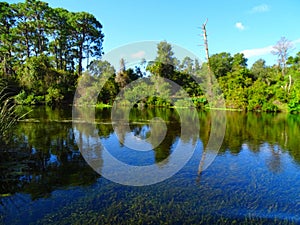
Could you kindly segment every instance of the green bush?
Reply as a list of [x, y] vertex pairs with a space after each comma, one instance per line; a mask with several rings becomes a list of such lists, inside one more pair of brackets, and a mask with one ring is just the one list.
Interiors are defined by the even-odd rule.
[[160, 98], [158, 98], [158, 100], [156, 102], [156, 106], [170, 107], [168, 106], [170, 106], [170, 102], [168, 100]]
[[48, 88], [46, 97], [45, 99], [47, 104], [50, 105], [56, 104], [61, 102], [63, 100], [63, 96], [60, 92], [60, 90], [56, 88], [51, 87], [49, 88]]
[[264, 82], [260, 79], [259, 79], [254, 82], [252, 86], [248, 88], [248, 101], [247, 110], [252, 111], [259, 111], [274, 112], [278, 111], [278, 107], [271, 102], [273, 102], [274, 94], [274, 90], [273, 90]]
[[200, 96], [202, 97], [193, 97], [192, 100], [194, 104], [197, 108], [205, 108], [205, 107], [208, 103], [208, 102], [205, 96]]
[[35, 105], [36, 104], [36, 100], [34, 96], [34, 94], [29, 94], [31, 95], [28, 95], [26, 99], [24, 101], [24, 105]]
[[289, 112], [294, 113], [299, 113], [300, 111], [300, 92], [299, 87], [300, 89], [300, 83], [298, 82], [296, 82], [293, 87], [291, 91], [290, 97], [288, 103], [288, 108]]
[[194, 107], [195, 105], [191, 102], [193, 101], [186, 99], [188, 100], [180, 99], [175, 102], [175, 107], [182, 108]]
[[23, 89], [18, 95], [16, 95], [14, 99], [15, 99], [16, 104], [20, 105], [24, 105], [24, 103], [27, 97], [27, 95]]
[[267, 102], [263, 103], [262, 107], [262, 111], [267, 112], [276, 112], [278, 111], [278, 107], [272, 103], [270, 102]]
[[250, 99], [248, 102], [247, 110], [251, 111], [255, 111], [263, 109], [262, 108], [262, 103], [260, 99]]
[[29, 94], [29, 95], [24, 91], [26, 90], [22, 90], [18, 95], [16, 95], [14, 99], [16, 104], [21, 105], [34, 105], [43, 103], [44, 99], [44, 96], [36, 96], [33, 94]]
[[155, 106], [156, 105], [157, 97], [155, 96], [152, 96], [148, 97], [148, 98], [146, 102], [147, 105], [151, 106]]
[[300, 103], [299, 99], [291, 99], [288, 104], [288, 108], [289, 112], [294, 113], [299, 113], [300, 111]]

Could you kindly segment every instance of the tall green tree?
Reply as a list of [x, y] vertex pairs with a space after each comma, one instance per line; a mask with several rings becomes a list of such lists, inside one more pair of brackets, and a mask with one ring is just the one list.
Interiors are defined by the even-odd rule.
[[139, 68], [140, 67], [136, 67], [135, 70], [131, 68], [126, 69], [125, 62], [125, 61], [122, 57], [120, 60], [120, 68], [116, 75], [115, 80], [118, 85], [122, 88], [124, 87], [131, 82], [137, 80], [137, 79], [142, 77], [143, 75], [143, 74]]
[[48, 50], [48, 35], [49, 33], [47, 24], [48, 22], [48, 16], [50, 8], [47, 3], [41, 1], [35, 0], [26, 0], [24, 5], [26, 10], [25, 14], [27, 17], [29, 21], [29, 26], [31, 26], [33, 31], [32, 35], [33, 43], [33, 50], [35, 55], [37, 56], [43, 53]]
[[[101, 90], [99, 94], [98, 95], [98, 102], [103, 103], [108, 103], [112, 104], [116, 96], [119, 92], [119, 87], [117, 83], [115, 82], [116, 74], [115, 68], [107, 61], [95, 60], [90, 65], [88, 70], [91, 76], [95, 77], [95, 83], [94, 87], [95, 87], [99, 90]], [[100, 86], [103, 85], [102, 87]]]
[[182, 61], [179, 67], [180, 67], [180, 70], [186, 73], [192, 74], [194, 71], [194, 62], [190, 57], [186, 56]]
[[48, 24], [50, 28], [51, 32], [51, 37], [52, 41], [49, 44], [49, 52], [53, 55], [55, 62], [56, 68], [62, 70], [67, 70], [72, 72], [75, 70], [74, 55], [71, 48], [72, 47], [71, 42], [72, 38], [71, 37], [71, 32], [72, 28], [68, 21], [71, 13], [65, 9], [61, 8], [55, 8], [51, 9]]
[[164, 64], [169, 65], [175, 66], [176, 61], [177, 61], [175, 57], [174, 56], [174, 52], [173, 52], [171, 44], [165, 41], [161, 41], [157, 46], [157, 56], [155, 60], [156, 61]]
[[232, 70], [232, 64], [233, 58], [230, 54], [230, 53], [223, 52], [221, 53], [215, 54], [211, 56], [210, 57], [210, 66], [213, 73], [216, 77], [217, 78], [224, 76], [226, 76], [226, 74]]
[[33, 0], [27, 0], [23, 3], [11, 4], [16, 14], [17, 23], [15, 28], [15, 32], [18, 37], [17, 41], [17, 45], [19, 52], [19, 56], [24, 59], [33, 55], [37, 56], [47, 51], [48, 45], [48, 34], [47, 21], [50, 8], [47, 3], [41, 1]]
[[266, 62], [264, 59], [260, 59], [256, 61], [255, 61], [252, 66], [250, 70], [253, 75], [254, 79], [262, 78], [263, 79], [267, 77], [267, 71], [268, 73], [267, 69]]
[[14, 73], [12, 68], [14, 59], [13, 55], [14, 47], [15, 37], [12, 31], [12, 30], [15, 25], [16, 21], [13, 9], [12, 8], [8, 3], [4, 2], [0, 2], [0, 58], [1, 62], [0, 66], [1, 72], [0, 70], [0, 75], [10, 76]]
[[288, 57], [287, 64], [290, 68], [296, 71], [300, 71], [300, 52], [298, 52], [295, 57], [291, 56]]
[[102, 44], [104, 36], [102, 32], [102, 24], [91, 14], [84, 12], [78, 13], [71, 13], [71, 16], [69, 18], [69, 22], [72, 27], [72, 40], [73, 44], [72, 48], [77, 56], [78, 62], [78, 75], [81, 75], [83, 68], [83, 64], [82, 66], [83, 59], [87, 58], [88, 61], [90, 57], [101, 57], [103, 53], [102, 48]]

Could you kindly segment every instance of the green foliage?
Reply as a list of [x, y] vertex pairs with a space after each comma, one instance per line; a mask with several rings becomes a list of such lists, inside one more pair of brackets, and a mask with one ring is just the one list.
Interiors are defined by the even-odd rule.
[[294, 113], [299, 113], [300, 111], [300, 82], [298, 81], [299, 82], [295, 83], [293, 87], [291, 92], [290, 99], [288, 102], [288, 108], [289, 112]]
[[253, 83], [253, 85], [248, 88], [248, 104], [247, 109], [251, 111], [268, 111], [273, 112], [278, 110], [278, 107], [273, 104], [272, 102], [274, 94], [272, 89], [269, 88], [260, 78]]
[[90, 80], [87, 82], [93, 82], [94, 84], [95, 85], [90, 84], [89, 86], [93, 85], [93, 88], [98, 90], [99, 94], [98, 95], [98, 102], [104, 103], [105, 104], [109, 103], [111, 104], [119, 91], [119, 89], [118, 85], [115, 81], [116, 76], [114, 67], [108, 62], [106, 61], [96, 60], [91, 63], [88, 70], [88, 73], [85, 73], [85, 76], [87, 76], [89, 72], [90, 76], [83, 78]]
[[27, 96], [22, 103], [25, 105], [35, 105], [36, 103], [34, 97], [34, 96], [35, 95], [31, 94]]
[[208, 102], [206, 97], [204, 96], [200, 96], [198, 97], [192, 97], [192, 99], [191, 99], [193, 102], [195, 106], [195, 107], [203, 109], [204, 108], [208, 105]]
[[27, 94], [23, 89], [19, 94], [15, 96], [14, 101], [15, 99], [16, 104], [21, 105], [35, 105], [42, 104], [44, 101], [44, 96], [36, 96], [33, 94]]
[[266, 61], [262, 59], [260, 59], [255, 62], [254, 63], [251, 68], [250, 70], [253, 75], [254, 79], [258, 79], [259, 78], [263, 79], [267, 78], [268, 74], [266, 63]]
[[47, 86], [52, 84], [51, 83], [52, 76], [50, 68], [51, 68], [50, 62], [48, 57], [44, 55], [39, 55], [41, 56], [33, 57], [28, 57], [24, 65], [20, 67], [17, 73], [20, 81], [20, 84], [35, 95], [42, 95], [46, 94]]
[[163, 107], [167, 107], [171, 106], [170, 100], [169, 102], [167, 99], [166, 99], [155, 96], [150, 96], [152, 97], [147, 98], [146, 103], [145, 102], [146, 106], [154, 106]]
[[0, 79], [0, 125], [1, 123], [0, 130], [0, 143], [3, 147], [3, 143], [7, 141], [6, 137], [7, 138], [12, 128], [21, 117], [16, 112], [15, 108], [15, 104], [13, 100], [13, 98], [16, 92], [14, 86], [10, 85], [8, 81], [3, 79]]
[[170, 65], [174, 67], [176, 65], [177, 61], [175, 57], [174, 56], [174, 52], [173, 52], [171, 44], [165, 41], [161, 41], [157, 46], [157, 56], [155, 60], [155, 61], [166, 65]]
[[45, 97], [45, 100], [48, 105], [52, 105], [56, 103], [58, 103], [63, 99], [63, 95], [61, 94], [59, 89], [51, 87], [49, 87], [47, 91], [47, 93]]
[[78, 57], [78, 75], [81, 75], [83, 69], [82, 62], [85, 57], [88, 59], [91, 56], [101, 57], [102, 53], [102, 44], [104, 36], [101, 30], [102, 26], [100, 22], [92, 15], [88, 13], [84, 12], [77, 13], [73, 13], [69, 14], [68, 22], [71, 26], [72, 32], [72, 39], [74, 40], [73, 45], [73, 49]]
[[288, 57], [287, 61], [287, 65], [291, 67], [292, 67], [293, 70], [299, 70], [300, 66], [300, 52], [298, 52], [295, 57], [292, 56]]
[[175, 102], [175, 107], [178, 108], [185, 108], [194, 107], [196, 106], [192, 103], [194, 102], [190, 100], [192, 99], [180, 99], [176, 101]]
[[23, 3], [10, 4], [4, 2], [0, 3], [0, 77], [5, 77], [14, 80], [25, 91], [16, 98], [19, 104], [37, 104], [43, 102], [50, 104], [55, 104], [61, 102], [62, 100], [72, 102], [78, 76], [81, 75], [83, 68], [82, 62], [85, 57], [88, 66], [90, 57], [99, 58], [103, 54], [102, 49], [103, 36], [101, 23], [91, 14], [84, 12], [73, 13], [61, 8], [51, 8], [48, 3], [36, 0], [28, 0]]
[[112, 106], [110, 104], [98, 103], [97, 103], [95, 107], [99, 109], [107, 108], [111, 108]]
[[[277, 66], [268, 67], [263, 59], [257, 60], [249, 70], [247, 67], [247, 60], [244, 55], [239, 53], [232, 56], [228, 53], [223, 52], [218, 54], [212, 55], [210, 59], [211, 69], [217, 80], [216, 79], [211, 87], [208, 80], [215, 79], [210, 73], [205, 63], [200, 67], [193, 64], [193, 60], [187, 57], [175, 67], [169, 62], [179, 62], [176, 58], [174, 60], [173, 52], [170, 45], [166, 42], [158, 44], [157, 61], [148, 64], [147, 69], [151, 74], [150, 78], [152, 85], [156, 77], [166, 78], [178, 84], [184, 90], [180, 91], [171, 88], [167, 98], [177, 99], [177, 107], [188, 107], [185, 102], [183, 93], [187, 93], [194, 103], [195, 107], [203, 108], [207, 107], [209, 96], [203, 96], [209, 94], [215, 96], [210, 100], [218, 102], [224, 95], [227, 108], [255, 111], [260, 111], [275, 112], [279, 110], [284, 110], [288, 101], [293, 105], [297, 104], [297, 101], [292, 101], [295, 95], [291, 95], [290, 88], [293, 90], [294, 83], [299, 79], [300, 70], [296, 69], [298, 65], [297, 57], [290, 59], [290, 66], [287, 72], [292, 78], [291, 88], [289, 85], [290, 79], [288, 76], [283, 77], [280, 70]], [[130, 92], [127, 92], [126, 96], [129, 101], [135, 100], [147, 103], [146, 105], [157, 105], [156, 97], [148, 97], [147, 100], [136, 98], [144, 91], [138, 88], [130, 88]], [[152, 89], [147, 90], [149, 95], [159, 93]], [[217, 81], [220, 87], [215, 86]], [[159, 83], [158, 86], [163, 86], [163, 83]], [[179, 101], [179, 97], [184, 98]], [[168, 62], [169, 64], [163, 63]]]
[[246, 109], [247, 103], [247, 85], [248, 87], [250, 82], [249, 78], [245, 77], [243, 71], [241, 73], [236, 71], [232, 73], [229, 73], [225, 76], [219, 78], [219, 83], [222, 90], [224, 94], [224, 96], [226, 100], [226, 107], [230, 108], [239, 109]]
[[25, 100], [27, 97], [27, 95], [25, 91], [23, 89], [19, 94], [15, 96], [15, 102], [20, 105], [24, 104]]
[[120, 88], [124, 88], [125, 86], [133, 81], [137, 80], [137, 79], [142, 77], [142, 74], [138, 71], [134, 71], [132, 68], [126, 69], [125, 64], [125, 60], [122, 58], [121, 57], [120, 64], [120, 69], [118, 73], [117, 73], [115, 77], [115, 81], [119, 86]]
[[[299, 104], [297, 87], [300, 74], [300, 51], [294, 56], [287, 56], [290, 49], [290, 43], [287, 39], [283, 38], [273, 47], [281, 65], [269, 67], [263, 59], [256, 61], [249, 70], [247, 66], [247, 60], [241, 52], [232, 56], [229, 52], [223, 52], [210, 56], [210, 70], [207, 69], [207, 64], [203, 63], [201, 67], [198, 61], [185, 56], [181, 62], [175, 57], [171, 44], [165, 41], [158, 43], [157, 48], [157, 56], [153, 62], [127, 69], [123, 58], [120, 63], [120, 69], [116, 71], [114, 67], [107, 62], [98, 60], [103, 54], [103, 40], [102, 25], [92, 14], [85, 12], [70, 12], [66, 9], [50, 7], [48, 3], [37, 0], [27, 0], [24, 2], [13, 4], [0, 2], [0, 77], [13, 80], [21, 91], [15, 98], [16, 103], [25, 105], [44, 104], [54, 105], [64, 102], [72, 103], [75, 91], [78, 88], [78, 93], [83, 96], [77, 104], [112, 104], [120, 91], [125, 87], [130, 85], [124, 94], [125, 99], [122, 104], [130, 102], [138, 102], [142, 104], [165, 106], [173, 99], [188, 98], [183, 93], [188, 95], [197, 107], [203, 108], [208, 105], [208, 100], [218, 102], [224, 95], [227, 108], [250, 110], [276, 111], [278, 107], [282, 108], [288, 104], [289, 111], [297, 113]], [[129, 84], [146, 75], [150, 75], [149, 81], [150, 87], [140, 86], [135, 87]], [[179, 90], [167, 82], [160, 82], [159, 78], [166, 78], [176, 83], [183, 90]], [[84, 61], [86, 61], [87, 72], [83, 75]], [[147, 73], [142, 71], [142, 66], [146, 68]], [[81, 87], [77, 87], [77, 83], [83, 83]], [[220, 88], [215, 85], [216, 81], [220, 84]], [[184, 101], [176, 103], [183, 105]], [[216, 99], [211, 99], [212, 95]], [[91, 59], [95, 60], [90, 63]]]
[[112, 104], [119, 91], [119, 87], [115, 80], [116, 76], [114, 67], [107, 61], [96, 60], [91, 63], [88, 71], [83, 74], [78, 80], [79, 85], [77, 88], [78, 94], [82, 96], [78, 100], [80, 101], [75, 104], [86, 105], [94, 105], [98, 103]]
[[277, 108], [279, 107], [270, 102], [265, 102], [262, 107], [262, 111], [267, 112], [277, 112], [279, 108]]
[[226, 76], [227, 73], [231, 71], [232, 67], [232, 63], [233, 59], [229, 52], [227, 53], [223, 52], [221, 53], [212, 55], [210, 58], [210, 66], [213, 73], [217, 78], [219, 77]]

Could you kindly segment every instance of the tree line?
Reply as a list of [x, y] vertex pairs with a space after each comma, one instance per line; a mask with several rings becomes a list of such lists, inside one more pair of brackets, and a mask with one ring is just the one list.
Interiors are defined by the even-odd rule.
[[[36, 0], [27, 0], [23, 3], [10, 4], [5, 2], [0, 2], [0, 78], [8, 80], [17, 87], [18, 93], [15, 99], [16, 103], [24, 105], [41, 104], [59, 104], [63, 102], [72, 103], [74, 94], [79, 82], [86, 83], [87, 90], [79, 90], [79, 94], [87, 91], [98, 95], [97, 104], [111, 104], [118, 99], [118, 94], [126, 86], [125, 98], [145, 106], [169, 106], [175, 103], [168, 100], [176, 99], [176, 105], [188, 107], [187, 103], [179, 100], [183, 92], [174, 91], [167, 82], [162, 82], [161, 78], [166, 78], [176, 83], [189, 95], [191, 100], [197, 107], [204, 108], [212, 105], [207, 95], [208, 91], [219, 97], [224, 97], [227, 108], [246, 110], [275, 111], [283, 111], [300, 112], [300, 84], [299, 80], [300, 66], [300, 51], [294, 56], [289, 56], [289, 51], [292, 47], [291, 42], [282, 37], [274, 46], [273, 54], [278, 57], [278, 63], [268, 67], [264, 59], [259, 59], [249, 68], [247, 64], [247, 59], [241, 52], [233, 55], [224, 51], [210, 56], [208, 61], [201, 64], [196, 60], [188, 57], [180, 60], [175, 57], [171, 44], [163, 41], [157, 45], [157, 56], [154, 62], [143, 61], [134, 67], [127, 68], [125, 60], [120, 58], [120, 68], [118, 72], [109, 62], [101, 60], [104, 35], [102, 31], [102, 24], [91, 14], [84, 12], [71, 12], [62, 8], [51, 8], [47, 3]], [[127, 85], [132, 82], [146, 76], [148, 81], [134, 88]], [[147, 91], [149, 97], [138, 99], [142, 91]], [[106, 76], [108, 79], [99, 93], [100, 83]], [[88, 104], [90, 100], [87, 95], [82, 99], [82, 103]], [[217, 82], [212, 82], [213, 76]], [[85, 72], [83, 68], [88, 68]], [[219, 84], [218, 88], [215, 83]]]
[[210, 65], [214, 74], [216, 76], [224, 95], [226, 103], [226, 107], [231, 108], [245, 110], [250, 110], [254, 111], [258, 110], [263, 111], [282, 111], [299, 112], [300, 110], [299, 86], [300, 68], [300, 51], [294, 56], [290, 56], [289, 53], [292, 48], [292, 43], [283, 36], [273, 47], [272, 54], [276, 55], [278, 59], [277, 63], [272, 66], [267, 66], [265, 59], [258, 59], [249, 69], [247, 66], [247, 60], [242, 53], [235, 54], [233, 57], [228, 53], [221, 53], [213, 55], [210, 59]]
[[[147, 106], [170, 106], [171, 102], [167, 99], [180, 99], [180, 92], [173, 93], [168, 83], [162, 81], [160, 78], [166, 78], [181, 86], [188, 94], [195, 106], [202, 108], [210, 107], [213, 105], [208, 99], [209, 89], [214, 94], [214, 100], [224, 96], [226, 108], [253, 111], [265, 111], [270, 112], [281, 111], [300, 112], [300, 51], [294, 56], [287, 55], [291, 47], [290, 42], [285, 38], [281, 38], [275, 46], [273, 54], [278, 56], [278, 63], [271, 66], [266, 65], [266, 61], [263, 58], [258, 60], [249, 68], [247, 64], [248, 59], [241, 52], [233, 55], [226, 52], [218, 53], [210, 56], [208, 69], [208, 62], [204, 62], [201, 66], [197, 60], [186, 57], [181, 61], [175, 57], [171, 44], [165, 41], [161, 42], [157, 45], [157, 56], [154, 62], [148, 62], [145, 66], [144, 61], [134, 69], [130, 68], [126, 69], [123, 58], [120, 62], [120, 71], [116, 71], [108, 62], [98, 60], [94, 61], [86, 72], [84, 78], [88, 84], [93, 78], [95, 82], [99, 74], [105, 74], [111, 77], [98, 96], [98, 102], [109, 104], [118, 99], [116, 96], [120, 89], [128, 85], [127, 90], [124, 94], [127, 100], [140, 103]], [[142, 83], [134, 87], [129, 87], [131, 82], [141, 77], [145, 76], [146, 72], [148, 75], [148, 83]], [[146, 90], [148, 94], [156, 97], [151, 97], [139, 99], [140, 93]], [[182, 102], [176, 101], [174, 106], [190, 106]], [[89, 88], [90, 92], [94, 87], [94, 91], [99, 90], [99, 86], [96, 85]], [[88, 103], [89, 100], [83, 98], [83, 102]], [[159, 98], [157, 93], [161, 93]]]
[[64, 100], [70, 100], [74, 92], [77, 80], [83, 70], [83, 62], [85, 58], [88, 64], [90, 57], [99, 57], [103, 54], [102, 45], [104, 36], [102, 32], [102, 24], [91, 14], [84, 12], [71, 12], [62, 8], [51, 8], [47, 3], [36, 0], [27, 0], [23, 3], [10, 4], [6, 2], [0, 2], [0, 77], [14, 81], [21, 91], [16, 100], [20, 104], [37, 104], [42, 102], [46, 102], [50, 104]]

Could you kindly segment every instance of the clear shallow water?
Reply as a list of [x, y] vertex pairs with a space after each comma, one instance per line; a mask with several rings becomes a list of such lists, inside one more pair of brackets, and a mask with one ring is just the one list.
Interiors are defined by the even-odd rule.
[[[210, 167], [198, 176], [197, 172], [203, 149], [208, 140], [210, 123], [210, 113], [199, 113], [201, 128], [194, 155], [184, 167], [170, 179], [150, 186], [134, 187], [114, 183], [100, 176], [87, 164], [79, 151], [76, 141], [75, 135], [88, 133], [84, 126], [73, 128], [71, 120], [71, 111], [45, 108], [37, 108], [32, 111], [28, 120], [20, 123], [14, 132], [13, 144], [1, 147], [8, 152], [1, 153], [0, 223], [5, 224], [144, 224], [168, 223], [173, 224], [230, 224], [234, 223], [255, 224], [300, 224], [300, 173], [299, 116], [279, 114], [278, 115], [232, 112], [228, 112], [225, 138], [218, 155]], [[180, 124], [175, 110], [154, 109], [141, 111], [137, 110], [131, 112], [131, 132], [142, 138], [146, 137], [149, 130], [149, 119], [162, 116], [167, 122], [168, 131], [164, 142], [153, 150], [137, 156], [118, 141], [110, 121], [110, 110], [97, 111], [97, 124], [95, 130], [99, 135], [103, 145], [111, 147], [111, 153], [123, 161], [135, 165], [145, 165], [162, 162], [172, 153], [172, 149], [180, 139]]]

